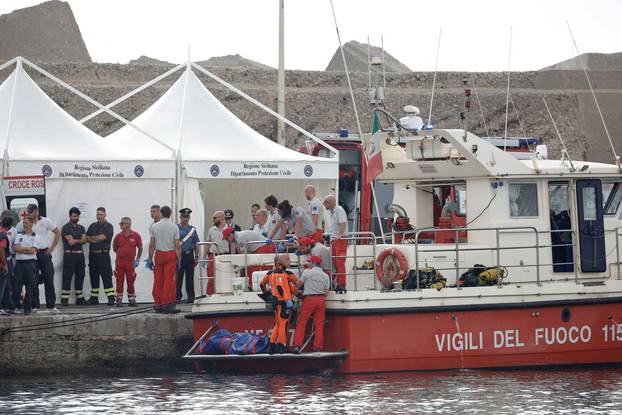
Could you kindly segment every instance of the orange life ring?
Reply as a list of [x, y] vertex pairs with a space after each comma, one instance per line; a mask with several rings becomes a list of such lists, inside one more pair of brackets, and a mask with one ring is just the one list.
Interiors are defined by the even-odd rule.
[[404, 254], [396, 248], [385, 248], [378, 256], [376, 263], [376, 277], [383, 286], [383, 287], [388, 289], [392, 288], [394, 282], [398, 280], [403, 279], [408, 271], [408, 263]]

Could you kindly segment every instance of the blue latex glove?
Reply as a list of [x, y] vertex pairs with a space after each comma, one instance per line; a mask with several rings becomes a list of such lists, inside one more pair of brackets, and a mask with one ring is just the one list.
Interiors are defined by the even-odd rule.
[[281, 242], [277, 244], [277, 251], [278, 253], [282, 253], [286, 252], [286, 248], [285, 244]]
[[181, 268], [181, 263], [182, 262], [178, 261], [176, 263], [176, 269], [178, 272]]
[[267, 238], [265, 242], [267, 244], [272, 244], [273, 242], [271, 238]]
[[288, 244], [289, 243], [292, 244], [296, 241], [296, 237], [294, 236], [293, 236], [287, 239]]
[[303, 253], [299, 250], [301, 249], [296, 249], [295, 254], [297, 256], [301, 256], [302, 254]]
[[140, 260], [135, 260], [134, 263], [134, 268], [138, 268], [138, 267], [140, 264]]
[[154, 264], [152, 260], [151, 259], [147, 259], [143, 262], [145, 262], [145, 267], [149, 270], [153, 271], [154, 269]]
[[285, 302], [286, 308], [290, 309], [293, 308], [294, 304], [293, 306], [293, 302], [292, 300], [288, 300]]
[[203, 269], [207, 269], [208, 265], [208, 262], [201, 262], [200, 264]]

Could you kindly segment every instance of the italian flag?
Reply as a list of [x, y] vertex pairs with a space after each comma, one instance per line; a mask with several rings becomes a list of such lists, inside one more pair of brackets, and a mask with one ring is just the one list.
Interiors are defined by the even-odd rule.
[[377, 113], [374, 114], [373, 126], [370, 141], [367, 146], [366, 152], [368, 157], [367, 170], [367, 182], [373, 181], [383, 170], [384, 166], [381, 149], [381, 141], [385, 135], [381, 130], [379, 119]]

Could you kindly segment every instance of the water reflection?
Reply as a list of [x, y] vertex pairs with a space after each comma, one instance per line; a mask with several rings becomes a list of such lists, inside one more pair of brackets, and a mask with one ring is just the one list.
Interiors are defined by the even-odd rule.
[[260, 376], [198, 375], [190, 373], [179, 373], [156, 376], [125, 375], [119, 376], [74, 376], [6, 379], [0, 380], [0, 413], [25, 414], [41, 413], [52, 414], [79, 414], [102, 413], [114, 414], [215, 413], [244, 414], [267, 413], [317, 414], [324, 413], [457, 413], [532, 414], [567, 413], [622, 414], [622, 368], [611, 369], [526, 371], [460, 371], [354, 376]]

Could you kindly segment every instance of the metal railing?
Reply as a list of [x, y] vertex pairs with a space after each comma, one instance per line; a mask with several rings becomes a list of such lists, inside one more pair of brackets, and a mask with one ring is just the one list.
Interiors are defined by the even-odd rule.
[[[256, 251], [248, 252], [248, 247], [251, 246], [260, 245], [264, 246], [267, 245], [267, 240], [262, 240], [258, 241], [251, 241], [245, 244], [243, 252], [244, 258], [244, 264], [245, 276], [247, 280], [253, 276], [248, 274], [248, 254], [256, 254]], [[288, 244], [293, 245], [297, 248], [299, 248], [297, 239], [295, 239], [293, 243], [289, 242], [291, 238], [276, 240], [271, 240], [271, 243], [274, 244], [275, 249], [275, 253], [258, 253], [261, 254], [269, 254], [278, 255], [278, 244], [282, 243], [285, 244], [285, 251], [287, 251], [282, 253], [287, 255]], [[297, 256], [297, 265], [298, 271], [300, 276], [302, 268], [300, 261], [300, 256]], [[274, 264], [273, 260], [270, 264]]]
[[[358, 291], [358, 273], [363, 269], [359, 269], [357, 265], [359, 259], [369, 258], [372, 263], [372, 269], [364, 269], [367, 271], [372, 271], [372, 277], [374, 285], [374, 289], [377, 289], [377, 278], [375, 277], [376, 267], [376, 246], [377, 236], [372, 232], [350, 232], [340, 239], [348, 241], [348, 247], [351, 243], [353, 246], [353, 251], [352, 255], [348, 255], [347, 249], [345, 256], [334, 256], [331, 248], [331, 263], [335, 259], [342, 259], [346, 264], [349, 257], [353, 259], [354, 283], [354, 291]], [[371, 244], [372, 248], [372, 255], [365, 255], [361, 256], [357, 255], [357, 242], [369, 242], [365, 245]], [[336, 270], [333, 270], [335, 279], [337, 277]], [[333, 281], [331, 281], [331, 290], [333, 287]], [[346, 279], [347, 277], [347, 270], [346, 268]]]
[[[209, 280], [214, 278], [214, 288], [215, 286], [215, 257], [224, 253], [223, 251], [221, 254], [221, 247], [217, 243], [213, 242], [206, 241], [204, 242], [199, 242], [195, 245], [202, 247], [201, 258], [198, 262], [199, 262], [199, 282], [201, 293], [204, 294], [209, 286]], [[210, 262], [213, 264], [214, 275], [210, 276], [209, 273], [209, 266]], [[204, 285], [204, 281], [207, 281], [207, 288]], [[205, 276], [203, 276], [203, 271], [205, 271]], [[213, 251], [212, 248], [216, 248]]]

